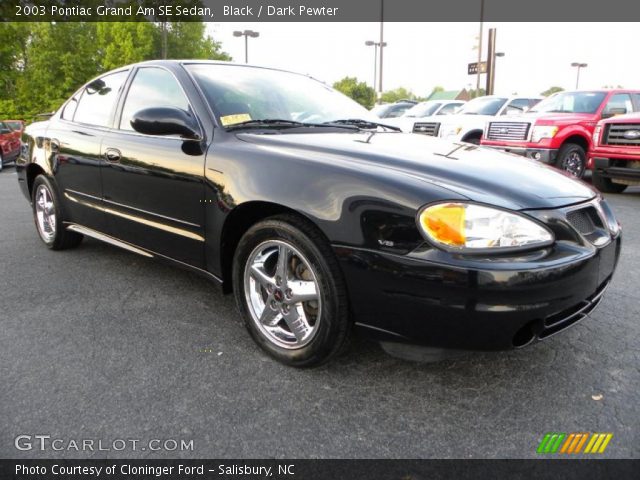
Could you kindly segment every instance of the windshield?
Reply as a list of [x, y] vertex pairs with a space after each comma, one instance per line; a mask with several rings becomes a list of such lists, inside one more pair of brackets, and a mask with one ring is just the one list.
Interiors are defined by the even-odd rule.
[[595, 113], [603, 101], [606, 95], [604, 92], [567, 92], [563, 93], [559, 93], [547, 98], [532, 108], [529, 112], [556, 113]]
[[493, 116], [497, 114], [498, 112], [506, 102], [508, 98], [492, 97], [480, 97], [470, 101], [464, 105], [458, 113], [461, 114], [465, 114], [486, 115]]
[[435, 102], [425, 102], [416, 105], [407, 111], [405, 114], [406, 117], [422, 117], [431, 116], [435, 114], [436, 110], [440, 107], [441, 103]]
[[349, 98], [326, 85], [309, 77], [292, 73], [266, 69], [233, 65], [209, 64], [190, 64], [185, 67], [192, 73], [222, 125], [227, 127], [249, 121], [274, 119], [318, 124], [346, 119], [378, 120], [368, 110]]

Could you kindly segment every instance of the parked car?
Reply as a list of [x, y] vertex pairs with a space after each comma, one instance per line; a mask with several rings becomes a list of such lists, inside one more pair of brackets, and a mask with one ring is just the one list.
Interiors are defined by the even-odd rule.
[[381, 119], [396, 118], [402, 116], [406, 111], [415, 106], [417, 102], [409, 100], [403, 100], [395, 103], [383, 104], [374, 106], [371, 110], [372, 114]]
[[594, 169], [592, 177], [592, 182], [600, 191], [608, 193], [622, 193], [629, 185], [640, 185], [640, 113], [634, 113], [615, 117], [599, 121], [594, 130], [592, 148], [590, 152], [590, 163], [594, 165]]
[[497, 117], [516, 115], [526, 111], [538, 102], [538, 98], [518, 96], [508, 97], [504, 96], [482, 96], [468, 102], [459, 110], [457, 114], [448, 116], [438, 123], [436, 128], [440, 137], [453, 141], [460, 141], [479, 145], [486, 122]]
[[0, 124], [0, 170], [2, 170], [4, 166], [15, 161], [20, 152], [20, 138], [16, 136], [16, 132], [10, 128], [6, 122], [2, 121]]
[[412, 133], [410, 132], [437, 136], [437, 132], [433, 133], [432, 129], [432, 125], [439, 125], [438, 121], [432, 122], [442, 115], [449, 115], [455, 113], [466, 102], [455, 100], [448, 100], [436, 101], [432, 101], [420, 102], [409, 109], [400, 117], [394, 119], [390, 119], [385, 122], [386, 124], [393, 125], [400, 127], [403, 132]]
[[4, 123], [8, 125], [13, 131], [18, 133], [17, 134], [17, 135], [19, 139], [24, 129], [25, 123], [23, 120], [4, 120]]
[[556, 93], [538, 104], [523, 116], [506, 119], [498, 119], [488, 122], [482, 145], [526, 156], [547, 164], [553, 165], [579, 178], [583, 177], [586, 169], [590, 169], [593, 165], [587, 161], [594, 129], [598, 120], [640, 110], [640, 92], [631, 90], [594, 90], [592, 91], [577, 91]]
[[150, 61], [117, 69], [92, 80], [71, 96], [49, 120], [30, 124], [24, 133], [25, 146], [17, 164], [19, 186], [32, 205], [36, 229], [47, 248], [58, 250], [77, 246], [85, 235], [147, 257], [164, 260], [201, 274], [234, 295], [245, 324], [256, 343], [273, 357], [295, 367], [318, 365], [341, 351], [354, 327], [372, 336], [396, 354], [414, 344], [450, 349], [489, 350], [517, 348], [549, 337], [584, 318], [598, 304], [613, 275], [620, 249], [620, 227], [606, 201], [591, 187], [545, 166], [482, 148], [402, 132], [380, 125], [366, 109], [324, 84], [306, 76], [277, 70], [216, 61]]

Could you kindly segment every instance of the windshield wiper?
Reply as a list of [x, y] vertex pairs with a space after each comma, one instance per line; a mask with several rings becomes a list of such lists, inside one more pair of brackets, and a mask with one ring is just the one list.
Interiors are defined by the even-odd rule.
[[340, 119], [327, 122], [324, 122], [324, 125], [331, 126], [341, 126], [339, 125], [354, 126], [363, 129], [371, 129], [379, 127], [394, 131], [401, 132], [401, 128], [394, 126], [384, 124], [373, 121], [361, 119], [353, 118], [351, 119]]
[[227, 126], [227, 131], [249, 128], [273, 128], [277, 129], [284, 128], [309, 127], [323, 127], [321, 128], [333, 127], [355, 129], [354, 127], [338, 125], [333, 125], [313, 123], [308, 123], [291, 120], [281, 119], [255, 119], [253, 120], [249, 120], [237, 123]]

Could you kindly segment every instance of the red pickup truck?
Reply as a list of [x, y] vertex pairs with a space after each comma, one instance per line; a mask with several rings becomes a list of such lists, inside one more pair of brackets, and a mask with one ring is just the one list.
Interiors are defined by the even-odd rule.
[[577, 91], [557, 93], [545, 99], [523, 115], [492, 121], [486, 125], [481, 143], [482, 145], [523, 155], [554, 166], [581, 178], [587, 168], [593, 168], [593, 164], [588, 161], [588, 153], [591, 147], [593, 133], [598, 120], [624, 114], [640, 111], [640, 91], [615, 89], [610, 90]]
[[590, 162], [594, 164], [594, 169], [592, 179], [593, 185], [601, 191], [608, 193], [620, 193], [630, 185], [640, 185], [640, 114], [631, 114], [616, 117], [601, 121], [596, 126], [593, 136], [593, 145], [590, 155]]
[[9, 125], [2, 121], [0, 121], [0, 170], [8, 163], [14, 162], [20, 152], [21, 140], [14, 130], [9, 127]]

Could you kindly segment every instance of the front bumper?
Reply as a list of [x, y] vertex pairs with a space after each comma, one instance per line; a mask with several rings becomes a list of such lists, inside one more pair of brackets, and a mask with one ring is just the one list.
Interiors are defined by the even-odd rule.
[[603, 177], [615, 179], [624, 180], [631, 182], [640, 182], [640, 168], [635, 167], [640, 161], [640, 155], [626, 155], [626, 158], [621, 158], [619, 155], [612, 158], [604, 158], [598, 154], [590, 158], [594, 166], [594, 172]]
[[558, 153], [558, 149], [534, 148], [500, 146], [488, 145], [483, 143], [482, 146], [492, 148], [498, 150], [523, 156], [547, 164], [554, 164], [557, 158]]
[[538, 254], [524, 254], [510, 259], [498, 258], [481, 263], [459, 255], [437, 252], [441, 259], [449, 255], [451, 264], [435, 261], [431, 250], [403, 256], [346, 247], [334, 247], [347, 280], [352, 309], [357, 326], [371, 337], [384, 342], [395, 342], [458, 350], [501, 350], [519, 347], [548, 337], [578, 322], [597, 306], [612, 277], [620, 253], [621, 239], [620, 234], [605, 246], [578, 248], [558, 241], [541, 259]]

